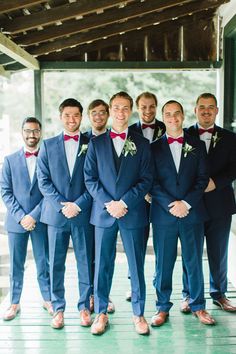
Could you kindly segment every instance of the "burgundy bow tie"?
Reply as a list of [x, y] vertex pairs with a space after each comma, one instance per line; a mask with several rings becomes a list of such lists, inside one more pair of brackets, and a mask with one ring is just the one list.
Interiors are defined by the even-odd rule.
[[33, 156], [37, 157], [38, 155], [38, 151], [32, 152], [33, 153], [26, 151], [25, 152], [25, 157], [28, 158], [32, 156]]
[[176, 138], [168, 137], [167, 142], [168, 140], [168, 144], [172, 144], [173, 142], [177, 142], [181, 144], [183, 144], [184, 139], [183, 138], [183, 137]]
[[114, 132], [111, 131], [110, 133], [110, 137], [113, 139], [117, 137], [119, 137], [124, 140], [125, 140], [126, 136], [126, 133], [123, 132], [123, 133], [118, 134]]
[[199, 130], [199, 135], [201, 135], [206, 132], [211, 133], [213, 133], [214, 129], [215, 128], [211, 128], [205, 129], [199, 128], [198, 132]]
[[149, 124], [145, 124], [143, 122], [142, 126], [142, 129], [151, 128], [151, 129], [155, 129], [155, 123], [151, 124], [147, 125]]
[[71, 139], [75, 140], [77, 143], [79, 139], [79, 135], [69, 136], [71, 135], [64, 134], [64, 141], [67, 141]]

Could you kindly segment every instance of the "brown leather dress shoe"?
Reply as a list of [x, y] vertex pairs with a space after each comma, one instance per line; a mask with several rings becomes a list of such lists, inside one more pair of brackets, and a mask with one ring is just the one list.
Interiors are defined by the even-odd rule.
[[96, 316], [94, 321], [91, 327], [91, 333], [95, 335], [100, 335], [104, 333], [108, 324], [108, 316], [106, 314], [102, 313], [101, 313]]
[[107, 309], [107, 313], [109, 313], [110, 314], [115, 312], [115, 306], [110, 297], [109, 300]]
[[63, 311], [59, 311], [54, 313], [53, 318], [51, 322], [51, 327], [55, 329], [62, 329], [64, 326], [64, 315]]
[[188, 298], [184, 300], [183, 299], [180, 305], [180, 311], [185, 314], [191, 313], [191, 310], [189, 306], [189, 300]]
[[215, 321], [206, 310], [202, 309], [203, 310], [199, 310], [192, 313], [197, 317], [198, 317], [199, 321], [204, 324], [207, 325], [214, 325], [215, 323]]
[[232, 302], [229, 299], [225, 298], [219, 298], [221, 299], [213, 300], [213, 304], [214, 304], [218, 306], [223, 310], [229, 312], [236, 312], [236, 306], [234, 306]]
[[52, 316], [54, 313], [51, 301], [46, 301], [43, 303], [43, 307], [49, 314], [50, 315]]
[[134, 316], [133, 319], [134, 324], [136, 332], [141, 335], [148, 335], [150, 332], [148, 324], [146, 320], [143, 316]]
[[156, 327], [163, 325], [166, 321], [169, 315], [169, 313], [161, 311], [159, 312], [158, 312], [152, 317], [151, 322], [151, 326]]
[[87, 327], [91, 326], [92, 322], [90, 311], [86, 309], [84, 309], [80, 311], [80, 325], [86, 327]]
[[4, 314], [3, 319], [5, 321], [13, 320], [17, 315], [20, 311], [20, 305], [18, 304], [12, 304], [6, 311]]

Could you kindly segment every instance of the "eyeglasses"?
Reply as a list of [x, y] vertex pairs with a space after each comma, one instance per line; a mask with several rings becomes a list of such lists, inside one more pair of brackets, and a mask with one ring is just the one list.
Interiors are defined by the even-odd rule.
[[94, 111], [89, 114], [93, 117], [100, 116], [104, 116], [108, 114], [105, 110], [101, 110], [103, 111], [96, 112]]
[[34, 136], [40, 135], [41, 130], [37, 129], [32, 129], [34, 130], [29, 129], [25, 129], [23, 130], [26, 135], [32, 135], [30, 134], [36, 135]]

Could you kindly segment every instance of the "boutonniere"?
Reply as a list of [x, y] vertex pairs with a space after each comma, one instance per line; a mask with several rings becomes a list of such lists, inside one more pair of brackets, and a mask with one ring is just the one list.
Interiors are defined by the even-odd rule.
[[214, 136], [213, 134], [212, 137], [213, 147], [214, 149], [217, 143], [218, 143], [221, 138], [221, 137], [218, 136], [218, 132], [215, 132]]
[[81, 155], [86, 153], [88, 148], [88, 144], [82, 144], [80, 151], [78, 155], [78, 157], [81, 156]]
[[158, 138], [160, 138], [163, 134], [163, 129], [159, 127], [158, 126], [157, 137]]
[[130, 152], [131, 156], [132, 156], [136, 154], [137, 150], [135, 143], [132, 141], [130, 137], [128, 137], [125, 142], [122, 152], [122, 154], [124, 154], [125, 158]]
[[191, 151], [195, 150], [195, 148], [191, 146], [191, 145], [186, 142], [185, 143], [182, 149], [184, 153], [184, 157], [187, 157], [188, 153], [193, 152]]

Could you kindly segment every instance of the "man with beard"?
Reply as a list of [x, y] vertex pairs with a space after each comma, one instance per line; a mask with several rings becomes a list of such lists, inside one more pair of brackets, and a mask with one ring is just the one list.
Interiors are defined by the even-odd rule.
[[52, 301], [54, 312], [54, 316], [50, 326], [58, 330], [64, 326], [64, 313], [66, 305], [64, 281], [66, 256], [70, 238], [71, 235], [78, 271], [78, 283], [80, 296], [77, 307], [80, 313], [80, 322], [81, 326], [90, 326], [92, 322], [89, 307], [89, 301], [92, 289], [92, 285], [93, 281], [91, 268], [94, 237], [93, 228], [89, 222], [92, 199], [85, 187], [83, 173], [83, 166], [89, 140], [80, 131], [80, 126], [82, 118], [83, 107], [76, 99], [68, 98], [59, 105], [60, 119], [65, 130], [59, 135], [43, 141], [38, 160], [38, 177], [40, 189], [45, 198], [43, 204], [41, 220], [48, 225], [49, 250], [52, 297]]
[[[215, 122], [218, 110], [216, 97], [210, 93], [203, 93], [197, 98], [195, 112], [198, 122], [187, 130], [188, 133], [196, 137], [204, 142], [206, 147], [210, 174], [207, 188], [205, 189], [204, 198], [209, 218], [204, 225], [204, 229], [210, 273], [210, 295], [214, 304], [223, 310], [229, 312], [236, 312], [236, 306], [226, 297], [227, 287], [227, 272], [228, 250], [228, 244], [231, 225], [232, 215], [236, 213], [236, 206], [234, 192], [232, 184], [236, 177], [236, 137], [235, 133], [217, 126]], [[184, 265], [183, 284], [184, 282], [183, 296], [184, 300], [181, 304], [181, 311], [185, 313], [189, 313], [189, 286], [186, 275], [186, 270]]]
[[13, 320], [20, 311], [20, 301], [23, 285], [24, 267], [27, 251], [27, 247], [29, 236], [31, 237], [32, 247], [37, 270], [37, 277], [41, 293], [44, 300], [43, 306], [52, 316], [53, 312], [51, 303], [48, 255], [48, 248], [47, 229], [46, 225], [40, 222], [41, 209], [43, 197], [38, 187], [38, 183], [36, 173], [36, 163], [38, 152], [38, 146], [41, 135], [41, 122], [33, 117], [28, 117], [23, 121], [22, 128], [22, 135], [25, 146], [18, 151], [6, 157], [3, 164], [1, 182], [1, 190], [2, 198], [7, 208], [7, 212], [5, 226], [8, 233], [8, 237], [10, 257], [10, 298], [11, 304], [3, 316], [4, 320]]

